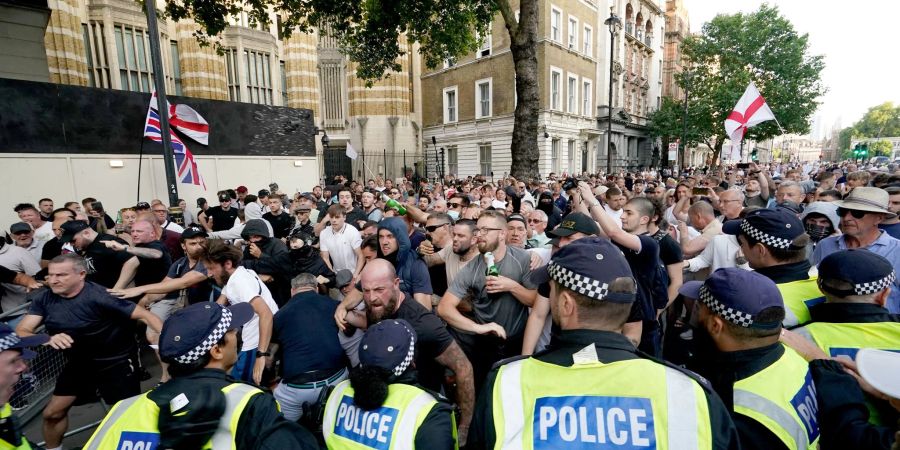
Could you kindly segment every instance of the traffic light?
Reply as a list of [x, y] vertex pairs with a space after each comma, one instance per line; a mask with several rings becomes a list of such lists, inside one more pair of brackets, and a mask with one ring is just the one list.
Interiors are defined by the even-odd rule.
[[751, 153], [751, 160], [754, 161], [758, 161], [758, 149], [756, 148], [754, 148]]

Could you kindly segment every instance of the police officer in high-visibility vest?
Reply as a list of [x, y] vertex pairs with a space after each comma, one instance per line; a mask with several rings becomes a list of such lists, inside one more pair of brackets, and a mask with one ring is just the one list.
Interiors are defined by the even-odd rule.
[[323, 425], [323, 434], [327, 448], [332, 450], [375, 449], [386, 450], [401, 449], [458, 450], [455, 419], [452, 406], [438, 394], [426, 390], [416, 385], [416, 373], [414, 366], [417, 338], [414, 328], [403, 319], [386, 319], [370, 327], [359, 343], [359, 366], [351, 370], [349, 378], [336, 386], [327, 400]]
[[570, 243], [555, 254], [549, 264], [530, 275], [536, 283], [550, 283], [550, 306], [552, 318], [561, 330], [553, 335], [547, 352], [500, 361], [490, 373], [478, 401], [467, 449], [648, 448], [673, 449], [739, 449], [735, 428], [723, 403], [707, 384], [693, 373], [650, 358], [639, 352], [622, 331], [636, 297], [636, 282], [621, 250], [605, 238], [587, 237]]
[[6, 450], [31, 449], [32, 447], [21, 432], [18, 421], [12, 414], [12, 409], [9, 402], [13, 392], [13, 388], [27, 368], [26, 361], [34, 357], [35, 353], [27, 348], [44, 344], [50, 340], [46, 334], [38, 334], [26, 337], [20, 337], [6, 323], [0, 323], [0, 406], [0, 450]]
[[240, 343], [240, 328], [255, 315], [250, 304], [237, 304], [227, 308], [211, 301], [189, 306], [175, 313], [165, 322], [160, 337], [160, 358], [167, 363], [172, 379], [147, 393], [120, 401], [110, 411], [83, 448], [91, 450], [108, 449], [234, 449], [255, 448], [318, 449], [314, 436], [302, 427], [283, 418], [274, 399], [256, 387], [233, 379], [228, 374], [236, 362]]
[[[900, 352], [900, 316], [891, 314], [884, 307], [896, 276], [892, 266], [884, 257], [863, 249], [839, 250], [827, 256], [820, 262], [818, 283], [826, 298], [826, 303], [817, 305], [810, 309], [813, 322], [794, 330], [812, 341], [830, 357], [844, 356], [853, 360], [860, 349], [869, 348]], [[889, 407], [885, 402], [870, 398], [871, 422], [881, 424], [894, 424], [897, 418], [897, 411]]]
[[775, 282], [780, 290], [786, 308], [784, 326], [790, 328], [807, 323], [810, 319], [808, 307], [824, 302], [824, 298], [817, 285], [815, 276], [810, 276], [810, 271], [814, 272], [806, 254], [810, 240], [800, 219], [791, 211], [781, 207], [774, 209], [759, 209], [748, 213], [743, 220], [726, 222], [723, 226], [723, 233], [736, 235], [742, 251], [751, 268]]
[[706, 359], [696, 366], [701, 375], [705, 376], [730, 410], [740, 436], [742, 449], [791, 450], [817, 450], [819, 438], [816, 392], [807, 361], [798, 353], [779, 342], [785, 310], [780, 292], [773, 281], [757, 272], [734, 268], [724, 268], [716, 271], [704, 282], [687, 282], [679, 291], [682, 295], [697, 300], [692, 320], [695, 340], [709, 341], [715, 349]]

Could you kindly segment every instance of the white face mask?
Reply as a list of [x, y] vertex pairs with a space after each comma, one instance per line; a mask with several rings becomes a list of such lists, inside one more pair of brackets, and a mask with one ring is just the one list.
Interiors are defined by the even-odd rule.
[[448, 210], [447, 214], [455, 221], [459, 219], [459, 212], [454, 210]]

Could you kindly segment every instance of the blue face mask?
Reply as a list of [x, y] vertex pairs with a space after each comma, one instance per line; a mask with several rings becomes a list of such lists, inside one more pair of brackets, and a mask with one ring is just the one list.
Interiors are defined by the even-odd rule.
[[447, 214], [455, 221], [459, 219], [459, 212], [454, 210], [448, 210]]

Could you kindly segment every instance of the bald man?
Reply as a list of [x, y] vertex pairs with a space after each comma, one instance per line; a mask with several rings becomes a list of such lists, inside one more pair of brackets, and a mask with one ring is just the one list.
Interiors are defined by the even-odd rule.
[[[456, 399], [459, 404], [461, 415], [459, 434], [460, 445], [465, 442], [474, 407], [474, 386], [472, 366], [462, 350], [449, 333], [440, 318], [413, 299], [407, 299], [405, 294], [400, 290], [400, 280], [392, 264], [384, 259], [375, 259], [367, 263], [360, 275], [360, 285], [366, 307], [366, 314], [369, 327], [386, 319], [405, 319], [414, 329], [418, 337], [416, 363], [418, 371], [419, 382], [422, 386], [434, 391], [440, 391], [445, 367], [451, 369], [456, 377]], [[344, 319], [348, 310], [345, 304], [341, 304], [335, 316], [341, 329], [347, 325]]]
[[701, 233], [698, 237], [691, 238], [685, 222], [679, 221], [678, 226], [679, 230], [680, 242], [684, 255], [689, 258], [700, 254], [707, 246], [714, 236], [722, 234], [722, 223], [715, 218], [715, 212], [711, 204], [705, 201], [699, 201], [691, 205], [688, 211], [688, 216], [693, 227]]

